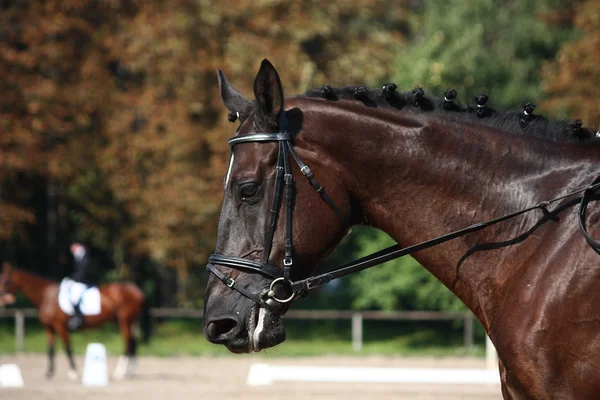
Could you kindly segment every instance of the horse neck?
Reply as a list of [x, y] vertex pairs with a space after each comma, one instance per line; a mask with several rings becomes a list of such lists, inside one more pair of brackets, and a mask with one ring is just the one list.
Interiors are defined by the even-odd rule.
[[[477, 124], [444, 121], [440, 116], [367, 108], [360, 103], [340, 102], [332, 106], [306, 107], [307, 121], [335, 120], [336, 129], [324, 131], [323, 127], [306, 127], [308, 146], [318, 146], [337, 162], [353, 198], [359, 199], [365, 224], [381, 229], [403, 246], [412, 245], [452, 231], [523, 209], [588, 184], [594, 179], [594, 150], [577, 145], [558, 144], [548, 140], [505, 133]], [[499, 240], [489, 228], [415, 254], [417, 260], [460, 298], [477, 315], [481, 317], [479, 289], [483, 282], [489, 282], [501, 264], [487, 258], [479, 268], [461, 267], [459, 284], [457, 284], [458, 261], [478, 242]], [[504, 239], [517, 236], [539, 220], [540, 214], [531, 213], [498, 226]]]
[[26, 272], [21, 270], [14, 269], [12, 272], [12, 279], [16, 288], [22, 291], [29, 300], [36, 308], [41, 305], [46, 288], [55, 282], [51, 281]]

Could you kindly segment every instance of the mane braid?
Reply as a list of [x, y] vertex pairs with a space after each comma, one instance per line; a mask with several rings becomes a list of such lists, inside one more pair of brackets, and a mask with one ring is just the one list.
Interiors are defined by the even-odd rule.
[[564, 143], [586, 143], [598, 145], [600, 141], [595, 135], [592, 129], [576, 126], [571, 121], [553, 121], [543, 116], [536, 114], [527, 114], [526, 123], [523, 123], [523, 111], [512, 110], [506, 111], [501, 111], [485, 106], [485, 112], [477, 114], [478, 107], [460, 105], [456, 99], [450, 104], [442, 98], [434, 98], [425, 94], [419, 97], [418, 106], [414, 105], [414, 91], [408, 92], [395, 92], [396, 84], [386, 84], [382, 88], [370, 89], [361, 85], [338, 88], [327, 86], [311, 89], [305, 93], [294, 97], [321, 98], [331, 101], [346, 100], [362, 102], [366, 107], [383, 107], [412, 112], [435, 113], [455, 121], [466, 121], [491, 127], [515, 134], [532, 136]]

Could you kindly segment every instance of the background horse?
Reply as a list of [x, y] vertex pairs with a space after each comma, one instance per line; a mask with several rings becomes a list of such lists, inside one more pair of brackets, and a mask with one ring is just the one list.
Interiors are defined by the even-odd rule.
[[[38, 316], [47, 334], [49, 363], [47, 373], [47, 377], [53, 377], [54, 371], [55, 335], [61, 336], [70, 365], [69, 376], [73, 381], [78, 378], [72, 352], [67, 324], [70, 317], [61, 310], [58, 303], [59, 283], [13, 267], [9, 263], [4, 263], [0, 279], [0, 300], [10, 301], [15, 298], [6, 294], [22, 291], [38, 311]], [[100, 315], [84, 316], [84, 321], [81, 329], [97, 327], [109, 321], [116, 319], [122, 335], [125, 347], [124, 355], [120, 357], [116, 368], [113, 374], [113, 379], [121, 379], [132, 374], [135, 367], [136, 341], [132, 328], [132, 324], [140, 314], [140, 327], [143, 334], [142, 340], [148, 342], [150, 331], [150, 318], [143, 293], [138, 286], [132, 283], [112, 283], [98, 286], [101, 297], [101, 311]]]
[[[206, 267], [212, 272], [205, 295], [204, 335], [213, 343], [226, 345], [233, 353], [250, 352], [277, 345], [286, 338], [281, 316], [289, 306], [295, 281], [311, 276], [317, 263], [333, 250], [352, 224], [364, 224], [383, 230], [405, 247], [478, 223], [542, 204], [539, 208], [475, 232], [471, 231], [443, 244], [414, 253], [414, 257], [468, 306], [482, 324], [498, 351], [502, 392], [505, 398], [566, 399], [597, 398], [600, 391], [600, 315], [597, 302], [600, 291], [600, 258], [580, 232], [577, 207], [583, 192], [600, 174], [600, 148], [592, 133], [579, 123], [553, 122], [534, 114], [531, 104], [524, 111], [500, 112], [486, 106], [487, 96], [477, 96], [476, 107], [460, 107], [451, 91], [442, 99], [428, 98], [421, 89], [401, 94], [392, 83], [374, 91], [354, 86], [338, 89], [325, 86], [294, 98], [284, 98], [280, 77], [272, 65], [265, 59], [254, 81], [254, 102], [250, 102], [219, 73], [221, 96], [230, 113], [230, 120], [241, 119], [237, 134], [230, 141], [232, 154], [227, 174], [216, 248]], [[590, 235], [598, 237], [600, 212], [589, 209]], [[553, 205], [542, 202], [572, 193]]]

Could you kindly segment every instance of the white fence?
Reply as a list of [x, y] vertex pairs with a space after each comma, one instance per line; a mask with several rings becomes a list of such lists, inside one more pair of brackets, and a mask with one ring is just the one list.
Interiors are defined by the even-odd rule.
[[[361, 351], [363, 344], [363, 325], [365, 320], [396, 321], [438, 321], [463, 320], [463, 340], [465, 348], [473, 346], [474, 340], [474, 315], [469, 312], [444, 312], [422, 311], [398, 311], [394, 312], [372, 311], [328, 310], [289, 310], [283, 318], [288, 319], [313, 320], [351, 320], [352, 338], [352, 346], [355, 351]], [[15, 344], [17, 352], [24, 351], [25, 318], [37, 318], [37, 311], [31, 308], [27, 309], [0, 309], [0, 318], [14, 318], [15, 324]], [[151, 316], [155, 317], [201, 319], [203, 315], [202, 310], [196, 309], [162, 308], [151, 308], [150, 312]], [[489, 351], [491, 343], [488, 339], [486, 346], [488, 357], [494, 357], [495, 351]], [[489, 363], [495, 363], [494, 358], [490, 358]]]
[[272, 365], [261, 363], [256, 363], [251, 366], [247, 378], [247, 384], [251, 386], [258, 386], [269, 385], [275, 382], [321, 382], [386, 383], [459, 384], [478, 384], [491, 385], [500, 383], [500, 379], [497, 366], [492, 369], [440, 368], [422, 368], [358, 367], [328, 367], [303, 365], [299, 366], [279, 365]]

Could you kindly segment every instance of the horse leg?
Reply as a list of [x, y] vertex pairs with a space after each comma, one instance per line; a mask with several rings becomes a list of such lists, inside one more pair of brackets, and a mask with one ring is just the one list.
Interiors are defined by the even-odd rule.
[[[127, 350], [127, 353], [130, 360], [129, 367], [127, 373], [127, 377], [132, 377], [135, 375], [135, 371], [137, 367], [137, 361], [136, 357], [137, 349], [137, 342], [136, 338], [133, 333], [131, 333]], [[131, 323], [129, 323], [130, 330], [131, 332]]]
[[76, 369], [75, 363], [73, 358], [72, 351], [70, 344], [69, 332], [65, 326], [60, 326], [58, 330], [58, 334], [60, 335], [63, 342], [66, 354], [68, 358], [69, 363], [69, 367], [68, 376], [70, 380], [75, 381], [78, 379], [78, 375]]
[[118, 380], [123, 379], [125, 376], [129, 376], [129, 372], [130, 362], [133, 357], [135, 357], [136, 347], [136, 343], [135, 339], [132, 335], [131, 322], [125, 318], [119, 318], [119, 326], [124, 342], [125, 350], [124, 354], [120, 356], [117, 365], [113, 374], [113, 379]]
[[54, 374], [54, 367], [55, 345], [55, 330], [51, 327], [47, 327], [45, 328], [48, 341], [48, 356], [49, 360], [48, 369], [46, 373], [46, 378], [52, 378]]

